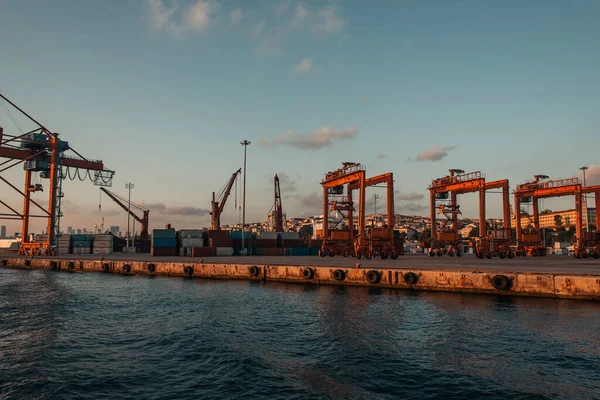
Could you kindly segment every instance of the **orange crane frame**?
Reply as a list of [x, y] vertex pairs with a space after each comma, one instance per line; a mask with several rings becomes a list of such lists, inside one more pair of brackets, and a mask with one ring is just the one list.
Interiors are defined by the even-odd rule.
[[103, 192], [125, 211], [141, 224], [140, 240], [144, 241], [149, 239], [149, 213], [150, 211], [137, 204], [131, 203], [131, 205], [143, 212], [143, 216], [141, 218], [131, 210], [125, 203], [126, 199], [123, 198], [108, 190], [103, 187], [99, 188]]
[[[61, 199], [65, 196], [62, 192], [62, 181], [64, 177], [63, 167], [67, 167], [67, 177], [69, 173], [69, 168], [74, 168], [78, 177], [80, 170], [84, 170], [94, 183], [101, 186], [111, 186], [114, 171], [106, 170], [102, 161], [92, 161], [87, 159], [70, 147], [68, 143], [59, 139], [59, 134], [52, 132], [0, 93], [1, 98], [38, 126], [38, 128], [18, 136], [7, 135], [5, 140], [3, 128], [0, 126], [0, 157], [9, 159], [0, 163], [1, 167], [15, 160], [11, 165], [0, 169], [0, 173], [26, 162], [48, 162], [47, 178], [49, 178], [48, 201], [47, 210], [31, 198], [32, 193], [44, 190], [40, 184], [32, 185], [32, 170], [26, 168], [24, 190], [20, 190], [5, 178], [0, 175], [1, 180], [23, 197], [23, 212], [20, 213], [1, 200], [0, 203], [12, 211], [12, 214], [0, 214], [0, 219], [22, 219], [22, 240], [18, 254], [37, 255], [45, 254], [50, 255], [55, 254], [56, 240], [59, 233], [58, 221], [62, 215], [60, 208]], [[48, 239], [41, 243], [29, 241], [29, 230], [30, 218], [46, 218]], [[44, 215], [31, 215], [31, 209], [32, 204], [42, 211]], [[63, 153], [69, 150], [73, 151], [79, 158], [66, 157]], [[89, 171], [95, 171], [94, 178], [89, 175]], [[26, 144], [36, 144], [28, 148]], [[37, 136], [39, 140], [31, 140]]]
[[[448, 176], [433, 180], [429, 188], [430, 194], [431, 242], [430, 256], [441, 256], [445, 253], [451, 256], [456, 255], [460, 257], [462, 253], [459, 247], [458, 228], [458, 217], [456, 213], [452, 214], [451, 222], [452, 222], [451, 232], [438, 232], [436, 213], [437, 209], [436, 200], [443, 198], [443, 194], [449, 193], [451, 205], [456, 205], [458, 195], [477, 192], [479, 196], [479, 242], [477, 254], [480, 259], [485, 255], [489, 259], [496, 253], [500, 258], [507, 257], [511, 258], [515, 255], [510, 251], [510, 222], [509, 189], [508, 180], [501, 180], [486, 183], [484, 175], [479, 171], [467, 173], [459, 169], [451, 169]], [[487, 239], [485, 205], [486, 207], [486, 191], [496, 188], [502, 188], [502, 194], [504, 234], [500, 235], [493, 241], [496, 245], [491, 245]]]
[[[539, 199], [575, 195], [576, 227], [576, 232], [575, 257], [586, 257], [591, 253], [586, 247], [586, 241], [583, 236], [583, 203], [582, 199], [584, 193], [595, 193], [596, 197], [596, 208], [599, 204], [600, 185], [596, 186], [588, 186], [583, 188], [578, 179], [574, 178], [554, 180], [547, 180], [549, 176], [543, 175], [536, 175], [533, 181], [517, 186], [516, 190], [514, 191], [515, 217], [517, 241], [517, 255], [541, 256], [546, 255], [546, 246], [541, 244], [540, 226], [539, 217]], [[525, 203], [531, 201], [533, 206], [533, 217], [534, 233], [523, 233], [521, 226], [521, 203]]]
[[274, 207], [273, 205], [275, 216], [275, 232], [283, 232], [283, 217], [282, 202], [280, 186], [278, 175], [276, 174], [274, 178]]
[[[360, 259], [363, 254], [368, 259], [378, 253], [385, 260], [389, 255], [393, 260], [399, 256], [394, 246], [394, 240], [393, 231], [395, 222], [394, 199], [394, 192], [393, 173], [387, 173], [366, 179], [364, 186], [369, 187], [384, 183], [386, 184], [387, 216], [387, 226], [384, 228], [371, 228], [369, 233], [361, 243], [357, 244], [355, 251], [356, 257]], [[356, 182], [348, 185], [348, 201], [352, 203], [352, 194], [353, 190], [360, 189], [360, 184]]]
[[[365, 226], [365, 169], [359, 163], [347, 162], [343, 162], [343, 167], [335, 171], [327, 173], [325, 177], [321, 182], [323, 189], [323, 244], [319, 254], [322, 258], [326, 255], [333, 257], [338, 244], [335, 238], [330, 237], [329, 222], [329, 191], [332, 189], [343, 189], [339, 192], [343, 192], [344, 185], [357, 184], [359, 188], [359, 224], [358, 235], [356, 239], [359, 248], [361, 247], [364, 238]], [[348, 191], [348, 198], [344, 207], [347, 212], [348, 226], [348, 240], [344, 242], [355, 243], [353, 223], [353, 216], [354, 208], [352, 204], [351, 191]], [[349, 255], [348, 252], [354, 249], [343, 249], [344, 255]], [[336, 207], [335, 203], [332, 207]]]
[[212, 193], [211, 210], [211, 226], [212, 230], [221, 230], [220, 217], [224, 209], [227, 200], [229, 196], [234, 183], [237, 177], [241, 172], [241, 168], [232, 174], [222, 195], [222, 199], [216, 200], [215, 192]]

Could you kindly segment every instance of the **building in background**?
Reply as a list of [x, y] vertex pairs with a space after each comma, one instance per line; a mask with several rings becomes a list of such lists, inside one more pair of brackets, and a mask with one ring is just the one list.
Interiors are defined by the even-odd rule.
[[[539, 218], [540, 228], [550, 228], [555, 229], [558, 227], [563, 227], [568, 228], [576, 225], [576, 212], [574, 208], [570, 210], [556, 211], [547, 210], [540, 212]], [[582, 217], [584, 228], [587, 221], [591, 225], [596, 225], [596, 208], [588, 208], [587, 217], [584, 212]], [[529, 217], [524, 214], [521, 218], [521, 226], [524, 230], [529, 224], [533, 225], [533, 217]], [[516, 228], [516, 221], [513, 217], [511, 221], [511, 227]], [[561, 225], [557, 226], [557, 216], [560, 216]]]

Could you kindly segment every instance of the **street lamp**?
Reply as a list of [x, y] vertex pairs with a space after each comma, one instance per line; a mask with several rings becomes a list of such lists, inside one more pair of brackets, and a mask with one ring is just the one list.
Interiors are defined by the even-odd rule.
[[[589, 232], [589, 221], [588, 217], [587, 200], [587, 194], [585, 193], [583, 194], [584, 204], [584, 209], [586, 225], [586, 232]], [[586, 185], [586, 170], [590, 168], [587, 166], [583, 166], [583, 167], [578, 168], [583, 171], [583, 187], [587, 186]], [[598, 212], [598, 210], [595, 211]]]
[[245, 227], [245, 220], [246, 198], [246, 158], [247, 146], [251, 144], [251, 142], [247, 140], [243, 140], [245, 141], [240, 142], [244, 149], [244, 160], [243, 171], [244, 169], [243, 178], [243, 189], [242, 212], [242, 253], [244, 256], [246, 252], [245, 247], [244, 233]]
[[131, 190], [136, 186], [132, 183], [127, 183], [125, 186], [129, 193], [128, 200], [128, 219], [127, 238], [126, 247], [130, 248], [129, 236], [130, 238], [130, 218], [131, 212], [130, 214], [131, 198]]

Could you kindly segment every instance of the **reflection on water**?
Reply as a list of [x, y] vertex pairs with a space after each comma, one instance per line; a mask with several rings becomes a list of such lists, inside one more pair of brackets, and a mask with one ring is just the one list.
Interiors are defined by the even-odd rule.
[[299, 285], [269, 283], [133, 277], [98, 274], [74, 274], [0, 269], [0, 397], [21, 398], [97, 397], [124, 398], [256, 398], [309, 399], [322, 398], [375, 399], [420, 398], [597, 398], [600, 390], [600, 305], [593, 302], [458, 294], [393, 291], [389, 289]]

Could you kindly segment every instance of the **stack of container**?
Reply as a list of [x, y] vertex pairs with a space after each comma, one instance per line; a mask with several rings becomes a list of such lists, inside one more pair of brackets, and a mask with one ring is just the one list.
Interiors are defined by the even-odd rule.
[[284, 247], [286, 250], [286, 254], [292, 256], [306, 256], [310, 255], [310, 251], [308, 245], [308, 243], [301, 239], [298, 232], [282, 232], [278, 235], [280, 236], [281, 247]]
[[243, 244], [242, 241], [242, 231], [231, 231], [230, 234], [231, 240], [232, 238], [234, 254], [241, 254], [242, 248], [244, 248], [247, 250], [247, 254], [252, 254], [253, 242], [255, 235], [251, 232], [245, 232], [244, 237]]
[[152, 234], [151, 249], [151, 256], [173, 256], [177, 255], [177, 240], [176, 231], [173, 229], [155, 229]]
[[58, 246], [58, 254], [71, 254], [71, 241], [72, 237], [73, 236], [64, 234], [59, 237], [57, 242]]
[[322, 249], [323, 241], [324, 240], [318, 239], [310, 239], [308, 245], [308, 246], [310, 250], [310, 255], [318, 255], [319, 251]]
[[91, 254], [92, 246], [92, 235], [86, 234], [75, 234], [72, 238], [73, 254]]
[[[278, 237], [279, 236], [277, 232], [260, 232], [256, 237], [254, 243], [253, 254], [258, 255], [269, 255], [269, 253], [277, 253], [277, 250], [273, 250], [279, 248]], [[266, 252], [268, 254], [263, 254]], [[278, 253], [274, 255], [279, 255]]]
[[178, 232], [179, 244], [179, 255], [191, 257], [193, 252], [193, 248], [200, 248], [204, 247], [203, 230], [181, 230]]
[[113, 235], [109, 234], [101, 234], [99, 235], [95, 235], [93, 239], [92, 253], [100, 255], [113, 254]]
[[[230, 232], [223, 230], [209, 230], [209, 247], [214, 248], [214, 250], [207, 250], [216, 255], [233, 255], [233, 240], [230, 236]], [[240, 237], [241, 239], [241, 232]]]

